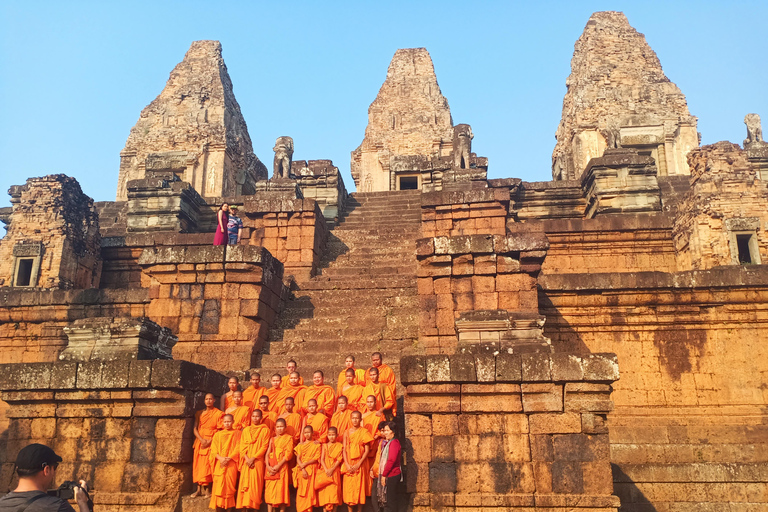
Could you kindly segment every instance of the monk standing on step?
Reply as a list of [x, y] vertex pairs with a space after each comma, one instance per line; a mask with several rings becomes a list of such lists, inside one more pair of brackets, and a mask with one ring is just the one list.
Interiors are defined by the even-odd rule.
[[224, 415], [222, 411], [215, 407], [216, 399], [212, 393], [207, 393], [204, 398], [206, 409], [196, 412], [193, 432], [195, 436], [193, 467], [193, 480], [197, 485], [197, 489], [190, 497], [196, 497], [204, 493], [205, 496], [210, 496], [210, 485], [213, 480], [213, 465], [209, 455], [210, 448], [214, 434], [224, 427], [222, 421]]
[[355, 368], [355, 357], [352, 355], [348, 355], [345, 360], [345, 369], [341, 371], [338, 377], [337, 390], [337, 396], [344, 394], [342, 388], [347, 381], [346, 376], [346, 371], [351, 368], [354, 372], [354, 379], [353, 384], [358, 384], [362, 386], [365, 384], [366, 370]]
[[231, 376], [228, 381], [228, 390], [225, 394], [221, 396], [220, 403], [220, 410], [225, 411], [233, 405], [233, 393], [240, 389], [239, 380], [237, 376]]
[[[337, 398], [337, 409], [331, 418], [330, 426], [336, 428], [337, 432], [344, 433], [351, 427], [351, 414], [352, 410], [348, 409], [347, 404], [347, 397], [342, 395]], [[340, 435], [338, 439], [342, 439]]]
[[311, 512], [313, 507], [318, 506], [317, 494], [315, 490], [315, 475], [318, 468], [322, 450], [322, 445], [313, 441], [314, 432], [311, 426], [305, 426], [302, 432], [304, 441], [295, 447], [296, 463], [293, 481], [297, 491], [296, 504], [296, 508], [297, 512]]
[[239, 390], [233, 392], [233, 405], [224, 412], [232, 415], [234, 420], [233, 429], [241, 431], [250, 424], [250, 420], [251, 408], [243, 404], [243, 393]]
[[311, 426], [314, 433], [312, 440], [321, 443], [327, 442], [327, 432], [329, 425], [329, 419], [323, 412], [318, 410], [318, 405], [316, 400], [312, 399], [307, 403], [308, 411], [306, 416], [304, 417], [302, 425], [302, 432], [304, 432], [304, 427]]
[[320, 370], [316, 370], [313, 374], [313, 385], [308, 387], [304, 392], [304, 398], [301, 409], [301, 414], [306, 414], [308, 400], [313, 399], [317, 401], [318, 410], [323, 412], [329, 419], [332, 415], [336, 404], [334, 391], [332, 387], [324, 383], [324, 373]]
[[[397, 409], [396, 404], [397, 395], [396, 394], [396, 377], [394, 371], [387, 365], [383, 363], [383, 355], [379, 352], [374, 352], [371, 356], [372, 368], [377, 368], [379, 375], [379, 382], [387, 385], [392, 396], [393, 401], [393, 405], [391, 409], [391, 413], [393, 417], [396, 416]], [[370, 372], [366, 377], [367, 381], [370, 381]]]
[[250, 377], [250, 385], [247, 389], [243, 391], [243, 401], [244, 405], [251, 407], [252, 410], [258, 408], [258, 399], [266, 392], [266, 388], [260, 385], [261, 375], [257, 372], [253, 372]]
[[356, 384], [356, 371], [352, 369], [347, 369], [345, 372], [345, 383], [343, 384], [341, 394], [347, 398], [347, 407], [350, 411], [359, 410], [363, 411], [364, 405], [363, 401], [364, 385], [363, 381], [362, 384]]
[[250, 509], [258, 511], [261, 505], [264, 485], [265, 467], [265, 457], [271, 437], [271, 430], [265, 425], [261, 424], [262, 416], [262, 410], [256, 409], [251, 413], [250, 425], [244, 428], [240, 441], [240, 472], [239, 487], [237, 497], [237, 509]]
[[[286, 375], [282, 379], [282, 386], [285, 387], [289, 385], [290, 374], [294, 372], [298, 372], [297, 362], [291, 358], [286, 365]], [[302, 377], [299, 377], [299, 382], [298, 384], [303, 386], [304, 382]]]
[[294, 412], [295, 402], [293, 398], [287, 397], [284, 404], [284, 412], [277, 418], [283, 418], [286, 422], [286, 428], [285, 433], [291, 436], [294, 440], [294, 444], [298, 444], [300, 440], [301, 432], [302, 418], [300, 414]]
[[224, 429], [214, 435], [209, 454], [213, 464], [213, 480], [211, 501], [209, 507], [219, 512], [233, 510], [236, 506], [236, 501], [239, 455], [239, 445], [241, 432], [233, 429], [234, 420], [231, 414], [225, 414], [222, 421]]
[[385, 417], [389, 417], [393, 416], [391, 410], [395, 405], [394, 397], [391, 393], [389, 386], [379, 381], [379, 374], [377, 368], [373, 367], [368, 370], [369, 380], [363, 391], [365, 396], [373, 395], [376, 399], [376, 407], [379, 415]]
[[268, 511], [273, 512], [276, 508], [283, 512], [290, 505], [289, 484], [289, 470], [288, 463], [293, 457], [293, 438], [285, 433], [285, 420], [279, 418], [275, 425], [275, 435], [270, 441], [267, 454], [264, 501], [268, 504]]
[[343, 463], [343, 446], [339, 439], [336, 427], [330, 427], [328, 431], [328, 443], [322, 445], [321, 460], [320, 458], [321, 466], [317, 471], [323, 471], [326, 475], [332, 479], [333, 482], [321, 488], [318, 492], [318, 505], [322, 507], [328, 512], [336, 512], [337, 507], [342, 503], [341, 484], [341, 475], [340, 468]]
[[343, 447], [343, 452], [345, 473], [343, 479], [343, 501], [348, 505], [351, 512], [354, 506], [358, 512], [362, 512], [366, 497], [370, 495], [371, 481], [369, 476], [368, 457], [373, 439], [368, 430], [361, 426], [361, 414], [358, 410], [351, 414], [352, 427], [344, 434]]
[[262, 412], [262, 419], [261, 423], [268, 427], [270, 429], [271, 435], [274, 435], [275, 429], [275, 425], [277, 417], [277, 413], [270, 410], [270, 400], [268, 396], [264, 395], [259, 398], [259, 408]]
[[[294, 398], [294, 404], [299, 404], [303, 403], [306, 386], [300, 384], [300, 377], [299, 373], [294, 371], [290, 374], [288, 386], [282, 386], [281, 391], [277, 396], [281, 406], [278, 414], [284, 413], [284, 405], [286, 397], [290, 397]], [[298, 413], [303, 415], [300, 409]]]
[[274, 373], [270, 379], [271, 387], [265, 391], [264, 395], [269, 398], [270, 410], [278, 414], [280, 413], [280, 409], [281, 403], [278, 402], [280, 394], [282, 391], [282, 381], [281, 377], [279, 373]]

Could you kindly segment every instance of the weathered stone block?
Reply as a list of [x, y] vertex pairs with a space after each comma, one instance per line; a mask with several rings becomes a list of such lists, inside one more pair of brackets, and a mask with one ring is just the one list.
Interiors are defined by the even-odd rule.
[[406, 389], [406, 398], [404, 408], [406, 413], [442, 413], [459, 412], [461, 403], [460, 390], [460, 385], [456, 384], [422, 384], [418, 385], [409, 385]]
[[567, 412], [563, 413], [543, 413], [531, 414], [529, 417], [529, 426], [531, 434], [579, 433], [582, 431], [581, 415], [573, 412]]
[[619, 379], [619, 368], [616, 354], [589, 354], [584, 356], [582, 361], [584, 374], [584, 380], [589, 381], [602, 381], [613, 382]]
[[450, 368], [450, 382], [476, 382], [477, 378], [475, 368], [475, 359], [473, 355], [469, 354], [458, 354], [450, 356], [449, 364]]
[[462, 387], [462, 399], [461, 404], [462, 412], [515, 412], [522, 411], [522, 406], [520, 385], [516, 384], [464, 384]]
[[457, 489], [456, 463], [443, 463], [433, 462], [429, 464], [429, 491], [433, 493], [454, 493]]
[[525, 353], [521, 355], [522, 380], [526, 382], [535, 382], [548, 381], [552, 380], [551, 373], [551, 368], [550, 355], [546, 353], [537, 352], [533, 353]]
[[51, 374], [51, 389], [72, 389], [76, 387], [77, 363], [73, 363], [57, 362], [52, 365]]
[[451, 436], [459, 434], [459, 415], [455, 414], [434, 414], [432, 417], [432, 431], [434, 435], [442, 435]]
[[432, 462], [455, 462], [454, 447], [454, 437], [450, 435], [434, 435], [432, 438]]
[[400, 359], [401, 381], [404, 384], [418, 384], [427, 382], [427, 365], [425, 357], [421, 356], [405, 356]]
[[449, 357], [444, 355], [426, 356], [426, 366], [427, 382], [451, 382], [450, 363]]
[[500, 353], [496, 358], [496, 382], [521, 382], [522, 378], [522, 367], [521, 356], [517, 354]]
[[527, 413], [532, 412], [558, 412], [563, 410], [563, 386], [552, 383], [526, 384], [521, 384], [523, 410]]
[[555, 353], [550, 355], [551, 365], [551, 373], [553, 381], [580, 381], [583, 377], [583, 371], [581, 361], [581, 357], [574, 354]]
[[432, 436], [432, 420], [429, 416], [417, 414], [409, 414], [405, 416], [405, 429], [406, 437], [417, 436]]

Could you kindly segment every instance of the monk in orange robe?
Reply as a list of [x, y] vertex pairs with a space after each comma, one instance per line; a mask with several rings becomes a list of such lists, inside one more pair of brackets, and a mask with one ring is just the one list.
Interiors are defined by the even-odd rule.
[[290, 397], [287, 397], [284, 405], [285, 411], [278, 417], [286, 420], [286, 433], [294, 438], [294, 443], [296, 444], [300, 443], [302, 420], [302, 418], [300, 414], [293, 412], [295, 404], [294, 399]]
[[252, 410], [258, 408], [258, 399], [266, 392], [266, 388], [260, 385], [261, 377], [258, 372], [253, 372], [250, 377], [250, 386], [243, 391], [243, 401], [244, 405], [251, 407]]
[[209, 455], [213, 463], [213, 477], [212, 494], [209, 508], [215, 509], [220, 512], [224, 510], [230, 510], [236, 508], [237, 481], [238, 477], [240, 431], [233, 429], [234, 420], [231, 414], [225, 414], [222, 421], [224, 429], [214, 435]]
[[314, 487], [315, 477], [321, 454], [321, 445], [312, 440], [314, 434], [311, 426], [305, 426], [302, 432], [302, 436], [305, 440], [300, 444], [295, 447], [296, 461], [296, 467], [293, 469], [294, 475], [293, 483], [297, 491], [296, 504], [296, 508], [297, 512], [311, 512], [313, 507], [318, 506], [318, 501], [317, 494]]
[[293, 438], [285, 433], [285, 420], [277, 419], [275, 426], [275, 436], [271, 439], [267, 453], [264, 500], [267, 504], [269, 512], [273, 512], [276, 507], [282, 512], [290, 505], [289, 484], [289, 472], [288, 463], [293, 457]]
[[357, 508], [357, 512], [362, 512], [367, 497], [371, 492], [371, 481], [369, 477], [368, 456], [373, 439], [369, 432], [361, 425], [362, 417], [360, 411], [354, 411], [351, 416], [352, 427], [344, 434], [343, 447], [344, 466], [343, 487], [343, 501], [349, 506], [351, 511], [353, 506]]
[[[295, 360], [291, 359], [286, 363], [286, 375], [282, 377], [282, 386], [286, 388], [289, 384], [290, 374], [294, 372], [299, 373], [297, 368], [297, 364]], [[304, 382], [303, 378], [300, 375], [298, 384], [303, 386]]]
[[370, 394], [366, 399], [366, 411], [362, 412], [362, 426], [367, 429], [374, 439], [374, 440], [378, 440], [380, 436], [379, 433], [379, 424], [385, 420], [384, 416], [380, 411], [376, 409], [376, 397]]
[[213, 466], [209, 456], [210, 447], [215, 433], [224, 427], [222, 421], [224, 415], [222, 411], [215, 407], [216, 401], [215, 396], [211, 393], [207, 393], [204, 398], [206, 409], [196, 412], [193, 431], [195, 437], [193, 467], [193, 480], [197, 485], [197, 490], [190, 496], [197, 497], [202, 493], [206, 496], [210, 495], [209, 485], [213, 480], [212, 472]]
[[228, 381], [228, 390], [225, 394], [221, 396], [220, 403], [220, 410], [225, 411], [233, 405], [233, 393], [240, 389], [239, 379], [235, 376], [231, 376]]
[[337, 398], [337, 409], [331, 418], [330, 422], [330, 426], [336, 428], [338, 433], [343, 433], [351, 427], [351, 410], [347, 408], [347, 397], [342, 395]]
[[279, 396], [282, 391], [282, 382], [280, 374], [276, 373], [271, 377], [271, 388], [267, 389], [264, 394], [266, 396], [269, 398], [270, 410], [278, 414], [280, 413], [280, 407]]
[[342, 386], [347, 382], [346, 377], [346, 370], [350, 369], [354, 371], [354, 379], [353, 384], [364, 385], [366, 374], [365, 370], [355, 368], [355, 357], [352, 355], [348, 355], [345, 360], [345, 369], [341, 371], [338, 377], [338, 381], [336, 391], [338, 396], [343, 394]]
[[236, 505], [238, 509], [250, 509], [258, 511], [261, 505], [264, 485], [265, 467], [265, 457], [271, 437], [271, 432], [269, 428], [261, 423], [263, 412], [259, 409], [255, 409], [252, 413], [249, 426], [245, 427], [242, 433], [240, 441], [240, 473], [239, 486]]
[[362, 411], [364, 408], [364, 401], [363, 397], [364, 391], [364, 386], [360, 384], [356, 384], [356, 375], [354, 370], [348, 369], [345, 374], [346, 379], [339, 396], [347, 396], [347, 406], [350, 411], [358, 410]]
[[[395, 405], [395, 399], [387, 385], [380, 382], [377, 368], [371, 368], [368, 370], [369, 380], [363, 390], [365, 397], [372, 395], [376, 397], [377, 404], [377, 408], [386, 418], [390, 418], [393, 416], [392, 409]], [[365, 405], [363, 402], [363, 408]]]
[[329, 425], [329, 419], [323, 412], [318, 410], [317, 400], [312, 399], [307, 403], [308, 411], [306, 416], [304, 417], [302, 425], [302, 432], [304, 432], [304, 427], [309, 426], [313, 428], [313, 441], [318, 441], [319, 443], [323, 443], [327, 442], [327, 432]]
[[[300, 376], [298, 372], [292, 372], [289, 377], [289, 385], [281, 387], [281, 391], [278, 395], [278, 399], [280, 403], [280, 407], [278, 414], [284, 413], [284, 405], [286, 397], [293, 397], [295, 404], [301, 404], [304, 399], [304, 393], [306, 389], [306, 386], [300, 384]], [[300, 409], [297, 413], [301, 414]]]
[[259, 398], [259, 408], [262, 412], [262, 419], [261, 423], [268, 427], [272, 435], [275, 431], [275, 424], [277, 417], [277, 413], [272, 411], [270, 406], [269, 397], [266, 395], [264, 395]]
[[321, 445], [322, 449], [320, 461], [321, 467], [317, 471], [324, 471], [328, 477], [332, 478], [333, 482], [318, 490], [318, 506], [324, 507], [324, 510], [328, 512], [335, 512], [338, 506], [342, 503], [341, 482], [341, 475], [340, 468], [343, 462], [342, 443], [338, 441], [338, 432], [337, 428], [332, 426], [328, 430], [328, 443]]
[[320, 370], [316, 370], [313, 375], [313, 385], [305, 389], [300, 414], [306, 414], [307, 408], [307, 402], [311, 399], [317, 400], [318, 410], [323, 412], [328, 418], [332, 415], [335, 408], [335, 394], [332, 387], [324, 383], [324, 373]]
[[247, 406], [243, 405], [243, 394], [240, 390], [233, 392], [233, 405], [224, 412], [233, 416], [234, 422], [233, 429], [242, 431], [244, 427], [248, 426], [250, 423], [251, 408]]
[[[391, 367], [383, 363], [383, 358], [381, 352], [374, 352], [371, 357], [372, 367], [378, 369], [379, 381], [381, 383], [386, 384], [392, 397], [393, 403], [391, 410], [392, 417], [396, 416], [397, 411], [396, 402], [397, 397], [396, 392], [396, 377], [394, 372]], [[366, 377], [367, 382], [371, 382], [370, 369]]]

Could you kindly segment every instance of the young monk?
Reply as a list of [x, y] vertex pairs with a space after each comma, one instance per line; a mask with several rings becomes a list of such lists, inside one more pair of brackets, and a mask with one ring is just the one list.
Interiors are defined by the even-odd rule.
[[380, 437], [378, 428], [380, 423], [386, 421], [384, 417], [376, 408], [376, 397], [370, 394], [366, 399], [366, 410], [362, 414], [362, 426], [366, 428], [376, 441]]
[[378, 369], [373, 367], [368, 370], [369, 380], [363, 390], [365, 396], [372, 395], [376, 397], [377, 409], [384, 417], [393, 417], [392, 409], [394, 406], [394, 397], [386, 384], [380, 382]]
[[225, 412], [233, 403], [233, 393], [240, 389], [239, 380], [237, 376], [231, 376], [228, 381], [228, 390], [225, 394], [221, 396], [220, 403], [220, 409]]
[[337, 428], [337, 433], [345, 433], [351, 426], [351, 421], [350, 419], [352, 411], [347, 407], [347, 397], [342, 395], [337, 398], [337, 409], [331, 418], [329, 426]]
[[364, 388], [362, 385], [355, 383], [356, 379], [356, 375], [355, 371], [351, 369], [347, 369], [345, 373], [345, 381], [342, 387], [342, 394], [347, 397], [347, 406], [350, 411], [358, 410], [362, 411], [364, 408], [363, 398]]
[[269, 397], [270, 410], [278, 414], [280, 413], [279, 408], [280, 410], [279, 396], [282, 391], [282, 380], [280, 374], [276, 373], [270, 378], [271, 387], [265, 391], [265, 396]]
[[357, 512], [362, 512], [367, 497], [371, 492], [371, 481], [369, 477], [368, 456], [373, 439], [368, 430], [361, 426], [362, 414], [358, 411], [354, 411], [351, 416], [352, 427], [344, 434], [343, 447], [344, 469], [345, 473], [343, 477], [343, 500], [349, 507], [350, 512], [356, 507]]
[[284, 432], [286, 423], [284, 419], [277, 419], [275, 426], [275, 435], [270, 441], [267, 454], [264, 501], [268, 504], [268, 512], [273, 512], [276, 508], [284, 512], [290, 504], [288, 462], [293, 458], [293, 439]]
[[318, 491], [318, 506], [324, 507], [324, 510], [328, 512], [336, 512], [337, 507], [342, 503], [341, 484], [341, 477], [340, 468], [343, 462], [342, 443], [338, 441], [338, 432], [337, 428], [332, 426], [328, 430], [328, 443], [321, 445], [322, 449], [320, 461], [321, 467], [317, 471], [324, 471], [327, 475], [333, 479], [334, 482], [322, 488]]
[[252, 408], [250, 409], [258, 409], [258, 399], [266, 392], [266, 388], [260, 385], [261, 375], [257, 372], [253, 372], [250, 377], [250, 385], [247, 389], [243, 391], [243, 404]]
[[320, 370], [316, 370], [313, 375], [313, 385], [308, 387], [304, 392], [304, 398], [301, 404], [301, 413], [306, 415], [307, 407], [307, 402], [311, 399], [317, 400], [318, 410], [322, 411], [326, 416], [330, 417], [333, 413], [335, 406], [335, 393], [332, 387], [324, 383], [324, 373]]
[[[298, 373], [297, 364], [295, 360], [291, 359], [286, 363], [286, 375], [282, 379], [282, 383], [283, 387], [288, 386], [291, 373], [296, 372]], [[304, 384], [303, 378], [299, 377], [299, 381], [298, 384], [303, 386]]]
[[262, 494], [264, 486], [265, 466], [265, 457], [271, 436], [271, 430], [265, 425], [261, 424], [263, 412], [259, 409], [254, 409], [251, 415], [250, 425], [244, 428], [240, 442], [240, 473], [239, 486], [236, 505], [238, 509], [250, 509], [258, 511], [262, 502]]
[[327, 442], [327, 432], [329, 425], [329, 419], [323, 412], [318, 410], [317, 400], [312, 399], [307, 403], [308, 410], [307, 415], [304, 417], [302, 425], [302, 432], [304, 432], [306, 426], [311, 426], [313, 430], [313, 436], [312, 441], [316, 441], [319, 443], [323, 443]]
[[341, 371], [338, 377], [337, 390], [336, 388], [337, 396], [339, 396], [343, 394], [342, 386], [347, 382], [346, 377], [346, 370], [352, 369], [354, 373], [354, 384], [364, 385], [366, 374], [364, 369], [355, 369], [355, 357], [352, 355], [348, 355], [345, 360], [345, 369]]
[[302, 418], [300, 414], [293, 412], [295, 404], [293, 398], [287, 397], [284, 406], [285, 411], [278, 417], [286, 420], [286, 428], [285, 432], [294, 439], [294, 444], [297, 444], [300, 440], [301, 434]]
[[250, 423], [251, 408], [243, 404], [243, 392], [238, 390], [233, 392], [233, 404], [224, 412], [233, 416], [234, 422], [233, 429], [242, 431], [244, 427], [248, 426]]
[[[298, 372], [292, 372], [289, 377], [288, 386], [281, 386], [281, 391], [278, 395], [278, 400], [280, 401], [281, 407], [278, 414], [284, 412], [284, 403], [286, 398], [290, 397], [294, 398], [294, 404], [301, 404], [304, 399], [304, 393], [306, 389], [306, 386], [300, 384], [300, 376]], [[296, 411], [300, 414], [302, 414], [301, 410]]]
[[269, 399], [268, 395], [264, 395], [259, 398], [259, 408], [262, 412], [262, 419], [261, 423], [268, 427], [271, 433], [274, 434], [275, 430], [275, 424], [277, 417], [277, 413], [271, 411]]
[[219, 512], [226, 511], [233, 511], [236, 506], [237, 482], [238, 474], [240, 431], [233, 429], [234, 420], [231, 414], [225, 414], [222, 421], [224, 429], [214, 435], [209, 454], [213, 462], [213, 477], [212, 494], [209, 508], [215, 509]]
[[297, 491], [296, 504], [296, 508], [297, 512], [311, 512], [312, 508], [318, 505], [317, 494], [314, 487], [315, 475], [321, 455], [321, 449], [322, 445], [317, 443], [312, 440], [314, 433], [311, 426], [305, 426], [301, 435], [305, 440], [300, 444], [295, 447], [296, 460], [296, 464], [293, 481]]
[[213, 480], [212, 474], [213, 466], [209, 454], [212, 439], [215, 433], [224, 427], [222, 421], [224, 415], [222, 411], [215, 407], [216, 400], [213, 394], [207, 393], [204, 400], [206, 409], [196, 412], [193, 432], [195, 436], [193, 467], [193, 480], [197, 485], [197, 489], [190, 497], [198, 497], [202, 492], [206, 496], [210, 496], [210, 485]]
[[[391, 367], [383, 363], [383, 355], [379, 352], [375, 352], [371, 355], [372, 367], [378, 370], [379, 382], [386, 385], [392, 397], [393, 404], [391, 408], [391, 412], [392, 416], [396, 416], [397, 409], [396, 408], [396, 377], [394, 372]], [[367, 382], [371, 382], [371, 376], [370, 371], [366, 377]]]

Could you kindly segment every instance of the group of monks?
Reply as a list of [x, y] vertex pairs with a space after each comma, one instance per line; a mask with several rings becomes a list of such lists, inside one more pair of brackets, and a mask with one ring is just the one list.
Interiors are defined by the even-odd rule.
[[287, 375], [273, 374], [270, 388], [262, 387], [259, 373], [250, 374], [250, 386], [242, 391], [237, 376], [228, 380], [229, 390], [221, 396], [218, 408], [214, 394], [205, 395], [205, 408], [195, 415], [193, 478], [198, 487], [193, 496], [211, 494], [210, 507], [218, 510], [245, 509], [258, 510], [265, 501], [269, 511], [284, 511], [290, 504], [290, 487], [296, 490], [296, 508], [298, 512], [311, 511], [313, 507], [321, 507], [330, 512], [343, 503], [361, 512], [367, 496], [371, 496], [374, 479], [378, 477], [379, 440], [386, 425], [395, 430], [392, 420], [396, 414], [396, 378], [392, 369], [383, 362], [381, 352], [371, 355], [372, 365], [367, 371], [355, 368], [355, 357], [347, 356], [335, 390], [324, 382], [324, 374], [319, 369], [312, 374], [312, 385], [306, 386], [294, 360], [287, 361]]

